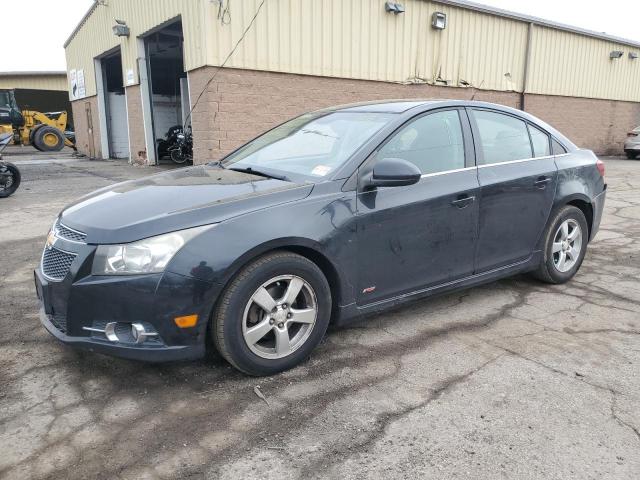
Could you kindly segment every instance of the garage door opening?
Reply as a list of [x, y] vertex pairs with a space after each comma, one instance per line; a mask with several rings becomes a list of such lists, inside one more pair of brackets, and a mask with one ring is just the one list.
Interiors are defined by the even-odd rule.
[[175, 128], [183, 126], [183, 120], [187, 115], [190, 102], [187, 77], [184, 66], [182, 22], [179, 20], [156, 31], [145, 38], [145, 47], [148, 66], [151, 101], [152, 122], [156, 149], [156, 164], [171, 162], [168, 149], [171, 145], [171, 133], [175, 132]]
[[104, 57], [101, 61], [101, 67], [103, 79], [104, 97], [104, 101], [106, 116], [106, 123], [108, 139], [109, 158], [128, 159], [130, 155], [129, 146], [127, 108], [125, 90], [123, 83], [122, 66], [121, 54], [119, 52]]

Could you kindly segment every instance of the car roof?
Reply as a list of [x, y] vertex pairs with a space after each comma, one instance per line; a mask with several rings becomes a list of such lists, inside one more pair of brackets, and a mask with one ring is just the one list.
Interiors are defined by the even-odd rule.
[[319, 110], [321, 112], [337, 111], [346, 112], [390, 113], [401, 114], [413, 109], [420, 110], [425, 110], [431, 107], [442, 107], [453, 106], [461, 107], [465, 106], [470, 107], [489, 108], [512, 112], [518, 114], [525, 113], [521, 111], [504, 105], [485, 102], [469, 100], [443, 99], [391, 99], [387, 100], [370, 101], [339, 105]]
[[330, 112], [354, 112], [381, 113], [414, 115], [433, 108], [452, 107], [465, 107], [490, 109], [504, 112], [529, 121], [545, 130], [561, 141], [567, 150], [574, 150], [578, 148], [575, 144], [560, 132], [547, 123], [525, 111], [503, 105], [481, 101], [446, 99], [396, 99], [394, 100], [381, 100], [340, 105], [319, 110], [315, 113]]

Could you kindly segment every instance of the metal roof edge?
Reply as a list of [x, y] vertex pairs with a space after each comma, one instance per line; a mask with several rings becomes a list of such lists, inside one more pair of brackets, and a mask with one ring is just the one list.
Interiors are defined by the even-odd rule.
[[94, 11], [98, 5], [98, 0], [94, 0], [93, 3], [73, 30], [63, 45], [63, 49], [67, 47], [73, 39], [89, 17]]
[[[640, 49], [640, 41], [633, 40], [587, 29], [549, 20], [543, 18], [515, 12], [470, 1], [466, 0], [429, 0], [434, 3], [438, 3], [503, 17], [564, 31], [609, 41], [634, 47]], [[95, 10], [98, 5], [98, 0], [94, 0], [94, 2], [71, 33], [63, 45], [66, 48], [84, 24], [89, 17]]]
[[429, 0], [434, 3], [438, 3], [494, 15], [556, 29], [609, 41], [634, 47], [640, 49], [640, 41], [636, 41], [604, 33], [565, 24], [537, 17], [519, 13], [466, 0]]
[[21, 76], [65, 76], [66, 78], [67, 72], [65, 71], [9, 71], [5, 72], [0, 72], [0, 77]]

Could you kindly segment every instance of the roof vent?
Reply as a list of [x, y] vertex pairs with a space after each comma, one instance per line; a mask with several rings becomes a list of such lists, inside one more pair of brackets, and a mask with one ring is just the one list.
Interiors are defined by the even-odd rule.
[[388, 12], [393, 13], [396, 15], [400, 14], [405, 12], [405, 8], [402, 4], [390, 1], [385, 2], [385, 11]]

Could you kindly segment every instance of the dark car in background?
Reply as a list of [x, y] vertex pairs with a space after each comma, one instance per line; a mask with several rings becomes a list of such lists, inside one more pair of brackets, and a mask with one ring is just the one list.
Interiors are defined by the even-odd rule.
[[588, 244], [598, 230], [605, 198], [604, 166], [591, 151], [580, 149], [554, 128], [525, 112], [489, 103], [457, 101], [390, 101], [337, 107], [302, 115], [260, 136], [218, 162], [160, 174], [107, 187], [82, 198], [62, 211], [50, 231], [35, 278], [43, 324], [50, 333], [68, 345], [127, 358], [159, 362], [200, 357], [212, 345], [237, 369], [252, 375], [269, 375], [292, 367], [307, 358], [323, 337], [330, 322], [338, 324], [412, 300], [529, 271], [545, 282], [560, 284], [569, 281], [580, 268]]

